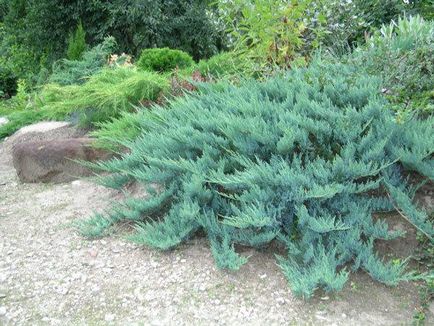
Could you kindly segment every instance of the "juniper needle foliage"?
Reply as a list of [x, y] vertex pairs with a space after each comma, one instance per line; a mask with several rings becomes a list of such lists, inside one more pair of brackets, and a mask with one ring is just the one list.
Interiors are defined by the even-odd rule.
[[350, 67], [342, 65], [328, 65], [317, 60], [309, 68], [294, 70], [285, 76], [275, 77], [265, 82], [250, 81], [238, 88], [233, 86], [206, 86], [200, 94], [177, 100], [170, 109], [156, 108], [145, 112], [140, 124], [141, 135], [134, 141], [124, 143], [130, 150], [120, 158], [97, 165], [102, 170], [112, 174], [102, 180], [107, 186], [122, 188], [129, 183], [136, 182], [143, 185], [158, 184], [157, 190], [150, 189], [147, 199], [132, 197], [117, 205], [105, 216], [100, 215], [81, 225], [83, 232], [94, 236], [99, 235], [116, 222], [130, 220], [136, 224], [136, 232], [130, 237], [136, 242], [163, 250], [174, 248], [200, 230], [206, 234], [217, 265], [221, 268], [238, 269], [248, 260], [236, 252], [236, 245], [261, 247], [275, 240], [286, 246], [287, 255], [277, 258], [293, 292], [307, 298], [319, 287], [331, 292], [342, 289], [351, 270], [363, 269], [375, 279], [391, 286], [406, 278], [405, 264], [385, 263], [374, 250], [374, 240], [391, 239], [403, 234], [390, 231], [384, 218], [374, 217], [374, 213], [397, 210], [419, 230], [432, 238], [434, 230], [425, 213], [412, 204], [413, 189], [402, 176], [405, 168], [434, 179], [434, 136], [433, 119], [396, 124], [393, 114], [380, 94], [380, 82], [372, 77], [358, 74]]

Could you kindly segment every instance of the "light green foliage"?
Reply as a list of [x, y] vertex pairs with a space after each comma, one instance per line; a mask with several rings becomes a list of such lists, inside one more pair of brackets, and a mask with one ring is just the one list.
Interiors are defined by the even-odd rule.
[[62, 86], [55, 84], [49, 84], [44, 87], [39, 96], [37, 105], [51, 114], [53, 119], [60, 115], [61, 116], [70, 115], [75, 112], [79, 115], [80, 122], [86, 124], [105, 121], [118, 116], [123, 112], [129, 111], [133, 111], [133, 105], [137, 105], [144, 101], [153, 101], [157, 99], [159, 95], [168, 88], [168, 80], [163, 76], [155, 73], [144, 71], [139, 71], [132, 67], [118, 67], [113, 69], [109, 68], [105, 68], [95, 75], [91, 76], [84, 85], [74, 85]]
[[74, 34], [71, 34], [68, 41], [67, 58], [70, 60], [79, 60], [81, 59], [83, 54], [86, 49], [86, 39], [85, 41], [86, 34], [84, 30], [83, 26], [81, 22], [79, 22], [79, 23], [76, 30]]
[[132, 237], [135, 242], [164, 250], [175, 247], [201, 230], [207, 235], [217, 266], [221, 268], [238, 269], [248, 260], [236, 252], [236, 245], [263, 246], [275, 240], [287, 248], [287, 255], [277, 259], [295, 294], [308, 298], [320, 287], [328, 291], [341, 290], [349, 276], [345, 267], [365, 270], [376, 280], [391, 286], [409, 277], [405, 272], [405, 262], [397, 264], [382, 261], [374, 252], [374, 241], [378, 239], [390, 240], [403, 234], [389, 230], [386, 219], [373, 219], [373, 213], [398, 209], [409, 221], [430, 238], [434, 237], [434, 229], [424, 213], [411, 204], [412, 189], [403, 178], [403, 166], [433, 178], [434, 118], [421, 121], [415, 119], [398, 125], [379, 92], [380, 80], [359, 73], [353, 68], [340, 64], [332, 65], [316, 60], [308, 68], [291, 70], [287, 75], [272, 78], [265, 82], [249, 81], [238, 88], [230, 85], [207, 85], [199, 94], [177, 100], [170, 107], [142, 111], [139, 123], [140, 135], [133, 141], [124, 143], [128, 149], [121, 157], [94, 165], [98, 170], [110, 172], [110, 177], [102, 177], [101, 183], [114, 188], [128, 190], [124, 186], [133, 182], [143, 185], [158, 184], [157, 190], [149, 191], [146, 199], [132, 198], [114, 206], [110, 213], [79, 225], [83, 233], [94, 237], [102, 234], [112, 225], [123, 220], [138, 224]]
[[138, 61], [137, 66], [142, 69], [150, 71], [163, 72], [169, 72], [177, 68], [182, 69], [193, 65], [194, 62], [191, 56], [187, 53], [180, 50], [165, 48], [153, 48], [151, 49], [146, 49], [142, 52]]
[[399, 111], [401, 119], [415, 110], [421, 115], [434, 113], [434, 22], [424, 20], [418, 16], [403, 18], [384, 26], [376, 33], [368, 39], [366, 45], [357, 49], [348, 59], [351, 64], [355, 64], [361, 70], [365, 69], [368, 73], [379, 75], [383, 80], [383, 91]]
[[140, 134], [140, 121], [146, 117], [146, 114], [142, 109], [137, 112], [123, 112], [119, 118], [113, 118], [109, 121], [96, 124], [98, 129], [91, 133], [96, 138], [95, 147], [111, 150], [116, 150], [123, 144], [133, 140]]
[[13, 97], [7, 100], [0, 101], [0, 115], [8, 118], [9, 122], [0, 127], [0, 139], [10, 135], [23, 126], [36, 122], [44, 118], [44, 112], [34, 109], [32, 99], [32, 95], [28, 93], [28, 86], [24, 80], [19, 80], [17, 94]]
[[4, 125], [0, 127], [0, 139], [9, 136], [19, 129], [25, 126], [39, 121], [44, 120], [44, 112], [39, 110], [23, 110], [19, 111], [15, 111], [7, 115], [9, 122]]
[[312, 50], [319, 46], [323, 31], [321, 27], [325, 22], [325, 17], [319, 11], [318, 3], [312, 0], [299, 0], [295, 1], [281, 0], [228, 0], [219, 2], [220, 15], [225, 23], [235, 50], [256, 63], [258, 71], [267, 71], [276, 67], [289, 67], [305, 64]]
[[[94, 125], [98, 128], [91, 133], [95, 140], [94, 145], [99, 148], [102, 148], [107, 150], [118, 151], [129, 143], [135, 140], [140, 135], [141, 129], [141, 120], [150, 118], [146, 112], [149, 108], [142, 109], [138, 108], [138, 110], [134, 112], [123, 112], [120, 117], [113, 118], [108, 121], [101, 122]], [[196, 93], [201, 93], [205, 94], [210, 91], [215, 92], [224, 90], [226, 86], [222, 81], [217, 83], [197, 84]], [[240, 75], [234, 75], [225, 68], [226, 73], [220, 77], [232, 81], [241, 79]], [[196, 68], [195, 66], [193, 70], [185, 69], [179, 73], [185, 73], [185, 78], [189, 78]], [[212, 78], [217, 75], [206, 75], [210, 78]], [[206, 62], [202, 62], [202, 66]]]
[[83, 53], [81, 60], [73, 60], [63, 59], [57, 62], [53, 66], [53, 71], [51, 75], [48, 79], [48, 83], [55, 83], [61, 85], [83, 84], [87, 78], [99, 72], [107, 63], [108, 57], [114, 50], [116, 46], [116, 40], [112, 37], [107, 37], [102, 43]]
[[238, 55], [234, 52], [225, 52], [216, 55], [206, 60], [201, 60], [196, 67], [202, 75], [210, 79], [237, 79], [246, 78], [254, 75], [254, 68], [253, 63], [248, 60], [248, 58], [244, 58]]

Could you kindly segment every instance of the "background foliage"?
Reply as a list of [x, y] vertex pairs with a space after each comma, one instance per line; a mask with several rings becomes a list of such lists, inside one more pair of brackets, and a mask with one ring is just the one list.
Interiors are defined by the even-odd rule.
[[434, 22], [425, 20], [419, 16], [400, 18], [396, 21], [384, 26], [367, 39], [366, 45], [358, 48], [347, 57], [348, 61], [360, 69], [381, 77], [383, 81], [383, 91], [398, 112], [400, 119], [404, 119], [406, 115], [414, 113], [421, 115], [434, 114]]
[[104, 1], [98, 0], [85, 1], [81, 0], [70, 0], [66, 6], [63, 2], [55, 0], [0, 0], [0, 6], [2, 13], [0, 17], [4, 31], [1, 42], [0, 55], [12, 63], [14, 71], [19, 77], [30, 77], [38, 73], [41, 67], [45, 67], [65, 55], [68, 37], [75, 29], [80, 20], [86, 31], [86, 42], [92, 46], [102, 42], [105, 37], [114, 36], [118, 42], [119, 50], [134, 55], [138, 55], [142, 49], [152, 47], [163, 47], [178, 48], [189, 53], [196, 59], [211, 56], [224, 46], [221, 34], [216, 25], [211, 19], [213, 8], [208, 5], [208, 1], [196, 0], [192, 1], [182, 0], [147, 0], [143, 1], [125, 0]]

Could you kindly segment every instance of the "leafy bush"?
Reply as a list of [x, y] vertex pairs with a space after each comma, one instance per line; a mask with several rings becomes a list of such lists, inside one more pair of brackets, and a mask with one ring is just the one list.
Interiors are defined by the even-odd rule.
[[349, 58], [349, 62], [356, 65], [372, 74], [376, 74], [382, 77], [384, 91], [391, 101], [402, 114], [416, 110], [420, 114], [434, 113], [434, 50], [434, 21], [426, 21], [417, 15], [413, 17], [401, 18], [397, 21], [383, 27], [367, 40], [366, 46], [358, 48]]
[[234, 50], [243, 54], [252, 61], [257, 63], [257, 71], [267, 72], [277, 66], [285, 68], [298, 65], [304, 65], [310, 55], [311, 51], [319, 46], [323, 34], [322, 26], [325, 22], [324, 17], [318, 10], [320, 9], [316, 1], [312, 0], [299, 0], [295, 1], [277, 0], [257, 0], [253, 1], [237, 0], [219, 1], [220, 14], [228, 29]]
[[334, 50], [345, 50], [356, 45], [365, 43], [365, 39], [366, 35], [375, 31], [384, 25], [398, 20], [400, 16], [421, 14], [426, 11], [425, 7], [429, 7], [428, 2], [432, 2], [432, 0], [403, 1], [389, 0], [378, 1], [374, 0], [355, 0], [349, 1], [331, 0], [329, 1], [319, 1], [321, 14], [324, 15], [326, 23], [325, 30], [326, 34], [322, 42], [326, 47], [330, 47]]
[[433, 11], [434, 5], [434, 0], [417, 0], [415, 1], [411, 1], [411, 2], [414, 6], [414, 7], [413, 11], [418, 14], [422, 16], [425, 19], [430, 20], [434, 19], [434, 9]]
[[81, 59], [83, 54], [86, 49], [86, 42], [85, 38], [86, 34], [84, 30], [83, 26], [81, 22], [79, 22], [79, 23], [76, 30], [74, 34], [71, 34], [68, 41], [67, 58], [70, 60], [79, 60]]
[[9, 98], [15, 95], [17, 91], [18, 82], [17, 78], [13, 72], [9, 69], [3, 66], [0, 66], [0, 99], [3, 98]]
[[75, 112], [78, 116], [81, 123], [89, 124], [106, 120], [118, 116], [121, 112], [133, 110], [133, 105], [137, 105], [144, 101], [155, 101], [168, 87], [168, 82], [165, 77], [155, 73], [144, 71], [138, 71], [131, 67], [119, 67], [113, 69], [109, 68], [105, 68], [97, 74], [90, 77], [84, 85], [76, 85], [62, 86], [55, 84], [49, 84], [44, 87], [39, 96], [39, 102], [37, 105], [51, 114], [53, 118], [67, 114], [71, 114]]
[[168, 72], [173, 70], [176, 68], [182, 69], [190, 66], [194, 64], [192, 57], [187, 53], [180, 50], [171, 49], [167, 48], [154, 48], [152, 49], [145, 49], [142, 53], [137, 63], [137, 66], [142, 69], [150, 71], [163, 72]]
[[57, 62], [53, 65], [53, 74], [49, 77], [48, 82], [63, 85], [81, 84], [85, 82], [87, 77], [94, 75], [98, 72], [107, 64], [107, 60], [110, 54], [115, 50], [116, 42], [113, 37], [107, 37], [103, 42], [90, 50], [83, 53], [81, 60], [72, 60], [64, 59]]
[[412, 189], [402, 176], [404, 166], [434, 179], [434, 141], [433, 118], [425, 121], [412, 120], [401, 125], [395, 123], [392, 112], [385, 109], [385, 102], [379, 93], [380, 83], [373, 77], [362, 75], [348, 65], [328, 65], [316, 60], [308, 69], [295, 69], [286, 76], [273, 78], [263, 83], [251, 81], [240, 87], [216, 85], [205, 86], [200, 95], [182, 98], [173, 103], [171, 109], [159, 108], [143, 112], [139, 128], [142, 132], [136, 140], [125, 144], [130, 150], [119, 159], [97, 164], [98, 169], [112, 173], [109, 177], [102, 177], [101, 182], [107, 186], [119, 189], [134, 181], [150, 189], [146, 199], [133, 197], [115, 205], [109, 214], [96, 216], [79, 224], [80, 231], [87, 236], [101, 236], [107, 228], [119, 221], [136, 222], [136, 232], [130, 237], [135, 242], [163, 250], [175, 247], [201, 230], [207, 235], [217, 266], [221, 268], [238, 269], [248, 260], [236, 252], [236, 245], [263, 246], [275, 240], [287, 247], [287, 257], [279, 257], [278, 261], [295, 294], [309, 298], [319, 286], [328, 291], [340, 290], [348, 278], [347, 264], [352, 263], [352, 270], [364, 269], [376, 280], [391, 285], [411, 276], [404, 273], [405, 263], [396, 264], [382, 261], [373, 248], [375, 239], [393, 239], [402, 234], [389, 230], [385, 218], [374, 218], [373, 213], [398, 210], [416, 227], [430, 238], [434, 237], [434, 226], [426, 220], [426, 214], [411, 203]]

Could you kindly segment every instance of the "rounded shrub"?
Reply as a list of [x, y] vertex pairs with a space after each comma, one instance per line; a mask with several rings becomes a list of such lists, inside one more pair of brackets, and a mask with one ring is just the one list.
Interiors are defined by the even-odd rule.
[[145, 49], [142, 53], [137, 63], [137, 66], [142, 69], [147, 70], [161, 72], [167, 72], [175, 69], [176, 68], [182, 69], [193, 65], [194, 63], [193, 58], [187, 53], [183, 51], [174, 49], [164, 48], [153, 48], [151, 49]]
[[342, 289], [348, 279], [350, 270], [364, 269], [375, 279], [391, 286], [411, 276], [405, 273], [405, 262], [386, 262], [375, 252], [374, 243], [377, 239], [389, 240], [401, 236], [400, 232], [389, 229], [385, 215], [373, 217], [377, 213], [398, 210], [413, 225], [429, 237], [434, 237], [434, 228], [427, 218], [427, 214], [412, 203], [413, 188], [407, 184], [403, 169], [413, 169], [433, 180], [434, 120], [413, 120], [403, 124], [396, 124], [392, 111], [385, 108], [386, 102], [380, 94], [380, 81], [367, 75], [360, 75], [353, 67], [313, 62], [309, 68], [292, 70], [286, 76], [274, 77], [265, 82], [249, 81], [240, 87], [207, 85], [200, 94], [176, 100], [170, 109], [158, 107], [141, 112], [139, 135], [135, 141], [125, 142], [129, 150], [120, 157], [96, 166], [112, 174], [103, 180], [104, 185], [128, 191], [128, 185], [135, 182], [144, 186], [147, 197], [128, 196], [125, 202], [116, 204], [106, 216], [99, 215], [79, 225], [84, 235], [99, 236], [114, 223], [129, 220], [136, 224], [136, 231], [130, 238], [137, 243], [163, 250], [174, 248], [198, 233], [206, 233], [217, 267], [238, 270], [248, 259], [237, 251], [238, 245], [261, 247], [275, 241], [286, 249], [286, 254], [277, 258], [294, 294], [309, 298], [318, 287], [332, 292]]
[[0, 98], [9, 98], [15, 95], [16, 95], [18, 86], [18, 80], [14, 73], [9, 68], [2, 66], [0, 66]]

